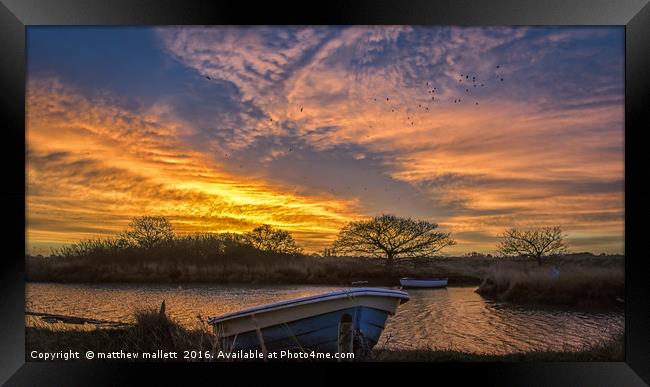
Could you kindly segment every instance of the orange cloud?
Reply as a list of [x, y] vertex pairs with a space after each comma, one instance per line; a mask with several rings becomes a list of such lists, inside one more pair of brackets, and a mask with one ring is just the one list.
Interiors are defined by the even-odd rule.
[[176, 140], [176, 134], [181, 128], [173, 124], [159, 122], [154, 113], [135, 114], [118, 108], [102, 100], [88, 101], [54, 79], [30, 82], [27, 103], [27, 207], [28, 241], [70, 242], [87, 237], [111, 234], [125, 227], [131, 217], [146, 214], [160, 214], [170, 217], [179, 232], [219, 232], [224, 231], [243, 232], [263, 223], [309, 234], [301, 241], [309, 249], [321, 247], [323, 240], [329, 240], [345, 221], [354, 215], [354, 202], [328, 197], [305, 197], [291, 192], [288, 188], [231, 174], [205, 155], [188, 149]]

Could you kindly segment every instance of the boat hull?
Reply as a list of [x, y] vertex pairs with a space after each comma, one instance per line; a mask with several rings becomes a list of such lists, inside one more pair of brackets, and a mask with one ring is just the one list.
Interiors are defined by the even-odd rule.
[[[353, 343], [352, 351], [357, 351], [361, 349], [370, 350], [376, 345], [385, 326], [389, 313], [383, 310], [362, 306], [357, 306], [348, 308], [260, 329], [220, 338], [220, 343], [223, 350], [236, 351], [241, 350], [280, 351], [284, 350], [295, 351], [340, 352], [341, 348], [340, 343], [340, 323], [349, 317], [353, 334]], [[215, 332], [220, 329], [215, 325]]]
[[448, 283], [448, 279], [444, 278], [438, 279], [423, 279], [402, 278], [400, 281], [401, 286], [405, 288], [435, 288], [446, 287]]

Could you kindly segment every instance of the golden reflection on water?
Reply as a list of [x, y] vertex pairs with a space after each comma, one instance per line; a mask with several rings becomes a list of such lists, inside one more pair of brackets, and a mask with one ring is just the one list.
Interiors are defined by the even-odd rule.
[[[397, 314], [389, 319], [378, 346], [393, 349], [452, 349], [466, 352], [499, 354], [535, 350], [575, 350], [605, 341], [624, 330], [624, 315], [620, 312], [586, 311], [552, 308], [530, 308], [487, 302], [470, 287], [451, 287], [446, 289], [408, 290], [411, 300], [400, 306]], [[256, 287], [188, 284], [182, 285], [69, 284], [28, 283], [26, 290], [26, 310], [30, 311], [126, 322], [132, 321], [132, 314], [135, 309], [157, 308], [164, 299], [167, 312], [184, 326], [196, 327], [209, 316], [219, 315], [258, 305], [317, 294], [342, 288], [322, 286], [272, 286]], [[32, 325], [37, 319], [28, 316], [25, 324]]]

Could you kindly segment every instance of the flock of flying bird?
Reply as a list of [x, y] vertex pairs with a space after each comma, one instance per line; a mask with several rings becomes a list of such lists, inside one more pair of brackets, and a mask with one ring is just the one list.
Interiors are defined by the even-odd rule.
[[[471, 96], [473, 88], [482, 88], [486, 86], [485, 82], [480, 82], [475, 75], [464, 74], [460, 73], [457, 83], [462, 84], [464, 80], [466, 85], [461, 85], [460, 89], [464, 88], [465, 95]], [[436, 99], [435, 93], [438, 91], [437, 87], [433, 87], [431, 82], [426, 81], [427, 91], [433, 104], [441, 99]], [[497, 64], [495, 72], [497, 81], [503, 83], [504, 79], [499, 72], [501, 66]], [[419, 103], [417, 107], [421, 111], [423, 107], [425, 112], [429, 112], [429, 106]], [[453, 104], [460, 104], [465, 101], [459, 97], [453, 100]], [[408, 122], [412, 125], [414, 125], [414, 121], [412, 119], [413, 114], [406, 116]], [[394, 113], [399, 110], [399, 105], [393, 105], [390, 112]], [[390, 97], [386, 97], [386, 102], [390, 104]], [[210, 76], [205, 76], [206, 79], [213, 80]], [[479, 105], [478, 100], [474, 100], [474, 104]], [[379, 100], [376, 97], [372, 99], [376, 102]], [[300, 107], [300, 112], [303, 112], [303, 106]], [[269, 122], [273, 122], [273, 118], [269, 118]], [[411, 111], [409, 108], [407, 111]]]
[[[475, 75], [464, 74], [460, 73], [458, 80], [459, 88], [460, 90], [464, 89], [464, 94], [468, 96], [472, 96], [472, 91], [476, 88], [484, 88], [487, 83], [479, 81]], [[441, 99], [434, 94], [438, 91], [437, 87], [433, 87], [431, 82], [426, 82], [427, 90], [433, 104]], [[499, 72], [502, 66], [498, 65], [496, 67], [496, 82], [504, 82], [504, 78]], [[418, 103], [417, 108], [421, 111], [424, 107], [424, 112], [429, 112], [429, 106]], [[413, 114], [406, 116], [407, 122], [414, 126]], [[460, 104], [464, 102], [463, 98], [458, 97], [452, 100], [454, 104]], [[398, 112], [399, 108], [399, 105], [394, 105], [390, 107], [392, 113]], [[386, 102], [390, 104], [390, 97], [386, 97]], [[475, 99], [474, 104], [479, 105], [479, 101]], [[373, 101], [377, 102], [379, 100], [375, 97]], [[413, 111], [407, 108], [406, 111]], [[461, 85], [464, 81], [465, 85]]]
[[[468, 96], [472, 96], [472, 90], [486, 87], [486, 83], [479, 81], [475, 75], [463, 74], [461, 73], [458, 79], [459, 89], [464, 89], [464, 94]], [[436, 97], [436, 91], [439, 91], [437, 87], [433, 87], [432, 83], [427, 81], [426, 84], [428, 95], [433, 103], [440, 101], [440, 97]], [[497, 82], [504, 82], [503, 74], [499, 74], [500, 65], [496, 65], [495, 75]], [[424, 112], [429, 112], [429, 106], [418, 103], [417, 108], [420, 110], [424, 109]], [[391, 113], [396, 113], [399, 109], [399, 105], [391, 105]], [[407, 122], [410, 122], [410, 125], [414, 125], [413, 117], [413, 113], [407, 116]], [[460, 104], [464, 102], [462, 98], [458, 97], [453, 100], [453, 104]], [[386, 97], [386, 102], [390, 104], [390, 97]], [[328, 190], [332, 193], [336, 192], [332, 187]], [[208, 80], [214, 80], [209, 76], [204, 76]], [[479, 105], [479, 101], [475, 99], [474, 104]], [[303, 112], [304, 108], [300, 106], [300, 112]], [[291, 146], [288, 151], [293, 151], [293, 146]], [[376, 102], [378, 101], [377, 97], [372, 99]], [[269, 122], [273, 122], [273, 118], [269, 118]], [[297, 191], [297, 185], [294, 189], [294, 193]], [[397, 196], [397, 201], [399, 201], [401, 197]], [[225, 157], [229, 158], [229, 156], [226, 152]], [[406, 108], [407, 112], [413, 110]], [[276, 121], [276, 126], [280, 123]], [[241, 163], [238, 167], [242, 168]], [[366, 190], [366, 186], [362, 189]], [[389, 190], [385, 187], [385, 191]]]

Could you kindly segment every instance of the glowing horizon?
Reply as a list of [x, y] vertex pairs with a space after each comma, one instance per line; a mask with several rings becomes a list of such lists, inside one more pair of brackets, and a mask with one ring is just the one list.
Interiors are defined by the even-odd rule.
[[618, 27], [570, 28], [342, 27], [112, 28], [28, 27], [28, 77], [26, 107], [27, 175], [27, 252], [38, 253], [85, 238], [110, 236], [124, 229], [134, 215], [167, 215], [178, 232], [244, 232], [264, 223], [289, 230], [308, 252], [320, 251], [333, 241], [339, 229], [348, 221], [385, 213], [432, 220], [459, 242], [445, 253], [494, 252], [496, 234], [510, 227], [562, 225], [572, 251], [624, 252], [624, 30]]

